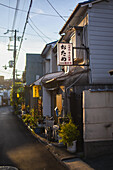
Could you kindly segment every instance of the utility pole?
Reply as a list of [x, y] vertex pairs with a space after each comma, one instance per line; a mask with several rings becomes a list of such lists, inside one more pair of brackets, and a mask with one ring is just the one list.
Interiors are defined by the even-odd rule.
[[[16, 44], [17, 38], [21, 38], [19, 37], [17, 37], [17, 30], [7, 30], [7, 32], [3, 34], [6, 34], [10, 32], [14, 32], [14, 49], [10, 49], [10, 45], [8, 45], [8, 49], [9, 51], [13, 51], [13, 99], [12, 97], [13, 101], [13, 107], [15, 111], [15, 101], [16, 97], [15, 90], [15, 75], [16, 61], [16, 51], [17, 53], [16, 48]], [[10, 41], [12, 41], [12, 37], [10, 37]], [[5, 69], [7, 69], [7, 66], [4, 66]], [[18, 40], [19, 42], [19, 39]]]
[[14, 60], [13, 73], [13, 101], [14, 107], [13, 105], [15, 111], [15, 96], [16, 98], [15, 93], [15, 73], [16, 59], [16, 35], [17, 31], [15, 29], [14, 34], [14, 51], [13, 56]]

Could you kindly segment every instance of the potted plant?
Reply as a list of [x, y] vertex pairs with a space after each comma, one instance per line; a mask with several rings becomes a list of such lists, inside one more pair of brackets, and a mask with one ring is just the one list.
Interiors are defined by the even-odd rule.
[[80, 133], [79, 132], [78, 128], [77, 127], [72, 121], [71, 118], [69, 122], [70, 123], [66, 123], [61, 126], [61, 130], [59, 130], [59, 135], [61, 138], [61, 140], [60, 141], [64, 143], [62, 144], [67, 144], [67, 150], [73, 153], [74, 152], [76, 151], [76, 142]]

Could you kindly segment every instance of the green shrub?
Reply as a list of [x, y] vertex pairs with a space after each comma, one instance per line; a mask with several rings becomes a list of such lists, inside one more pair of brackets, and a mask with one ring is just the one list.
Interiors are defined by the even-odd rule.
[[25, 119], [27, 114], [23, 114], [22, 117], [22, 119]]
[[25, 114], [27, 115], [23, 115], [25, 116], [23, 119], [24, 123], [30, 124], [28, 123], [30, 123], [31, 115]]
[[59, 135], [62, 139], [59, 141], [64, 143], [62, 144], [68, 144], [69, 146], [73, 144], [71, 143], [79, 138], [77, 137], [81, 134], [80, 133], [77, 127], [74, 123], [73, 124], [71, 119], [69, 122], [70, 123], [66, 123], [61, 126], [61, 130], [59, 130]]
[[35, 119], [32, 115], [28, 114], [23, 114], [25, 115], [22, 115], [23, 122], [30, 126], [32, 128], [38, 127], [37, 126], [37, 119]]

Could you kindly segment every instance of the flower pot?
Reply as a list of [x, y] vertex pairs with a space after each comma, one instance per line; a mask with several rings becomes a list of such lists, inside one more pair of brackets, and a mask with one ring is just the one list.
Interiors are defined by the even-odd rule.
[[76, 141], [73, 141], [71, 146], [70, 147], [67, 143], [67, 150], [72, 153], [75, 153], [76, 151], [76, 142], [78, 141], [74, 140]]

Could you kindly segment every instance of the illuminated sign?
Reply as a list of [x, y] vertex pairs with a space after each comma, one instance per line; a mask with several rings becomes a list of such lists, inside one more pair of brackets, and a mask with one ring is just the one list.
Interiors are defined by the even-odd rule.
[[33, 86], [33, 97], [39, 97], [39, 90], [38, 86]]
[[58, 43], [57, 48], [57, 65], [63, 65], [66, 66], [64, 65], [70, 66], [68, 65], [73, 65], [73, 59], [72, 50], [73, 46], [72, 48], [72, 43]]

